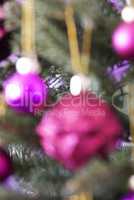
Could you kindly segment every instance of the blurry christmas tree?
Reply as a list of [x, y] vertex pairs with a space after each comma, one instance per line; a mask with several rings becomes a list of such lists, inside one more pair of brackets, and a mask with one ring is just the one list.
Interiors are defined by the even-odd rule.
[[[116, 0], [36, 0], [0, 0], [0, 140], [1, 148], [6, 149], [13, 163], [13, 174], [1, 182], [0, 191], [0, 199], [4, 200], [13, 199], [22, 199], [45, 200], [49, 199], [64, 200], [120, 200], [122, 196], [130, 190], [134, 190], [133, 142], [134, 124], [133, 117], [134, 113], [133, 84], [133, 78], [134, 74], [133, 65], [133, 57], [130, 59], [122, 58], [116, 54], [112, 47], [112, 39], [113, 33], [121, 19], [121, 13], [123, 8], [128, 4], [133, 6], [134, 1]], [[113, 107], [114, 113], [106, 106], [102, 104], [101, 112], [108, 112], [108, 118], [104, 120], [95, 117], [95, 121], [88, 121], [90, 118], [87, 112], [90, 111], [96, 112], [97, 106], [92, 111], [87, 104], [83, 109], [78, 124], [73, 122], [73, 112], [78, 112], [82, 109], [76, 106], [78, 110], [76, 111], [72, 105], [70, 113], [65, 113], [61, 121], [56, 117], [50, 116], [62, 113], [64, 109], [62, 102], [55, 110], [55, 105], [66, 93], [70, 93], [70, 81], [71, 77], [81, 79], [84, 88], [88, 89], [99, 96], [101, 100], [104, 99]], [[28, 92], [38, 92], [40, 88], [42, 97], [45, 98], [45, 105], [29, 108], [35, 111], [31, 114], [24, 106], [13, 109], [11, 103], [19, 103], [18, 99], [12, 102], [19, 94], [18, 86], [14, 85], [14, 81], [25, 84]], [[27, 73], [23, 55], [31, 58], [31, 52], [29, 53], [29, 48], [32, 52], [33, 64], [40, 66], [40, 73], [30, 74], [30, 77], [22, 78], [22, 74], [10, 79], [9, 77], [16, 73], [17, 63], [21, 60], [24, 67], [24, 71], [19, 68], [22, 73]], [[78, 131], [85, 135], [83, 145], [77, 147], [77, 153], [72, 156], [73, 151], [70, 153], [72, 147], [79, 138], [71, 137], [72, 140], [65, 135], [70, 129], [69, 124], [74, 125], [71, 134], [75, 137]], [[46, 147], [46, 140], [43, 135], [45, 131], [51, 134], [59, 130], [62, 141], [57, 139]], [[86, 161], [88, 156], [90, 162], [83, 165], [77, 171], [71, 171], [63, 167], [57, 160], [63, 161], [61, 163], [72, 168], [82, 164]], [[22, 11], [25, 2], [30, 2], [34, 3], [34, 15], [28, 14], [28, 8]], [[79, 81], [75, 79], [75, 83], [71, 83], [76, 90], [72, 92], [78, 92]], [[63, 104], [76, 99], [72, 96], [67, 101], [63, 99]], [[111, 153], [111, 146], [115, 145], [116, 140], [116, 150]], [[51, 156], [46, 155], [41, 147], [44, 147]], [[38, 105], [38, 95], [35, 99], [34, 105]], [[92, 145], [92, 138], [95, 134], [96, 140]], [[40, 123], [41, 119], [45, 115], [47, 116], [45, 120]], [[122, 137], [120, 138], [115, 132], [121, 132]], [[121, 128], [117, 118], [119, 117], [123, 128]], [[5, 80], [11, 81], [10, 88], [8, 81], [5, 85]], [[40, 77], [42, 81], [44, 90], [40, 84]], [[72, 157], [68, 161], [68, 152]], [[0, 159], [0, 168], [4, 164]], [[93, 152], [91, 157], [88, 151]], [[93, 101], [97, 101], [93, 95]], [[48, 144], [52, 139], [48, 138]], [[24, 31], [28, 31], [26, 36]], [[29, 27], [31, 22], [33, 26]], [[35, 45], [33, 48], [31, 43]], [[78, 77], [74, 77], [75, 73]]]

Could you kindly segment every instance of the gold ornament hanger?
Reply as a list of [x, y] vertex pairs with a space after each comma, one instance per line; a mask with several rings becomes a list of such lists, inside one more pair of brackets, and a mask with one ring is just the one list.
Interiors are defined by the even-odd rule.
[[84, 75], [88, 74], [89, 68], [90, 53], [91, 47], [91, 43], [92, 27], [90, 26], [84, 26], [83, 43], [82, 50], [82, 54], [80, 55], [79, 47], [78, 43], [77, 32], [76, 26], [74, 18], [74, 12], [73, 5], [69, 2], [70, 3], [66, 3], [65, 8], [65, 20], [67, 28], [68, 36], [70, 51], [72, 65], [72, 69], [74, 73], [79, 74], [84, 74]]
[[126, 0], [126, 4], [130, 6], [134, 6], [134, 0]]
[[66, 200], [93, 200], [93, 198], [91, 194], [89, 193], [81, 192], [83, 193], [77, 194], [79, 195], [74, 195], [72, 196], [68, 199]]
[[35, 9], [34, 0], [24, 0], [22, 4], [22, 14], [21, 31], [21, 42], [22, 54], [27, 56], [31, 56], [35, 54]]

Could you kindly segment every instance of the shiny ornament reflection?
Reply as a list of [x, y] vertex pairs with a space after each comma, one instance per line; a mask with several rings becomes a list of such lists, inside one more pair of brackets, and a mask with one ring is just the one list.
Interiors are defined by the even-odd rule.
[[36, 109], [37, 109], [45, 105], [47, 96], [47, 87], [44, 81], [39, 76], [35, 74], [31, 74], [23, 75], [17, 73], [7, 79], [4, 83], [4, 93], [6, 102], [9, 106], [17, 111], [25, 112], [30, 113], [34, 113]]
[[123, 22], [115, 29], [115, 30], [112, 37], [112, 44], [114, 49], [118, 55], [126, 59], [133, 59], [134, 57], [134, 22], [129, 23]]
[[116, 141], [117, 141], [121, 134], [122, 128], [120, 123], [117, 117], [113, 112], [109, 106], [95, 95], [89, 92], [85, 92], [77, 96], [74, 96], [70, 94], [63, 96], [59, 102], [47, 113], [46, 112], [40, 124], [38, 125], [37, 130], [43, 148], [48, 155], [53, 158], [57, 160], [61, 163], [67, 168], [71, 170], [75, 170], [81, 167], [89, 160], [94, 157], [98, 155], [104, 155], [108, 153], [114, 149]]

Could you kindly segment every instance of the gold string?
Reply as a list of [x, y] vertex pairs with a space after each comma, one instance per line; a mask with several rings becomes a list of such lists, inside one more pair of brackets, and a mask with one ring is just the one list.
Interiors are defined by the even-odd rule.
[[133, 6], [134, 8], [134, 0], [126, 0], [126, 4], [130, 6]]
[[82, 54], [80, 55], [78, 42], [77, 33], [74, 17], [74, 12], [73, 8], [71, 4], [66, 4], [65, 11], [65, 20], [67, 28], [69, 44], [71, 57], [72, 67], [74, 73], [81, 73], [87, 75], [89, 71], [90, 55], [91, 50], [92, 26], [87, 25], [86, 24], [84, 28], [83, 41], [82, 50]]
[[82, 52], [81, 57], [81, 61], [83, 69], [84, 74], [88, 74], [89, 72], [89, 68], [91, 56], [90, 51], [91, 53], [91, 49], [92, 33], [92, 26], [86, 25], [85, 24], [83, 38]]
[[76, 73], [82, 73], [83, 70], [82, 69], [80, 55], [78, 43], [77, 32], [75, 23], [74, 18], [74, 13], [73, 8], [71, 4], [66, 4], [65, 11], [65, 20], [67, 28], [69, 44], [70, 48], [71, 60], [72, 64], [72, 68], [75, 74]]
[[71, 196], [68, 200], [93, 200], [93, 198], [91, 194], [89, 193], [81, 192], [83, 193], [78, 194], [80, 195], [75, 195]]
[[22, 4], [22, 15], [21, 32], [21, 42], [22, 54], [29, 56], [33, 55], [35, 52], [35, 18], [34, 13], [35, 15], [34, 4], [34, 0], [24, 0], [24, 2]]
[[0, 95], [0, 118], [4, 116], [5, 116], [6, 110], [6, 103], [4, 97], [4, 96], [1, 92]]

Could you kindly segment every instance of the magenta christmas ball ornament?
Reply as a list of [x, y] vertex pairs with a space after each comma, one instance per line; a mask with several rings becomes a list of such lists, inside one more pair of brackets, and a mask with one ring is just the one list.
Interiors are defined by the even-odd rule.
[[6, 29], [4, 27], [0, 27], [0, 40], [2, 40], [5, 36], [7, 33]]
[[134, 192], [129, 192], [129, 193], [125, 195], [125, 196], [120, 199], [121, 200], [134, 200]]
[[7, 152], [1, 148], [0, 149], [0, 182], [2, 182], [6, 180], [13, 172], [13, 168], [11, 160]]
[[37, 109], [41, 108], [44, 104], [45, 106], [47, 95], [47, 87], [44, 81], [44, 80], [41, 79], [39, 75], [35, 74], [30, 74], [22, 75], [18, 73], [15, 73], [4, 82], [4, 94], [7, 105], [17, 111], [29, 113], [35, 113]]
[[126, 23], [128, 22], [123, 22], [119, 24], [113, 33], [112, 38], [112, 45], [116, 53], [121, 57], [125, 59], [133, 59], [134, 57], [134, 22]]
[[62, 164], [67, 168], [71, 170], [76, 170], [83, 166], [87, 161], [96, 156], [101, 155], [105, 155], [114, 149], [117, 141], [121, 137], [122, 127], [115, 113], [111, 109], [106, 102], [103, 101], [90, 92], [86, 92], [76, 96], [69, 94], [63, 96], [59, 102], [47, 113], [44, 116], [37, 128], [37, 132], [40, 138], [41, 144], [46, 154], [54, 159], [58, 160]]

